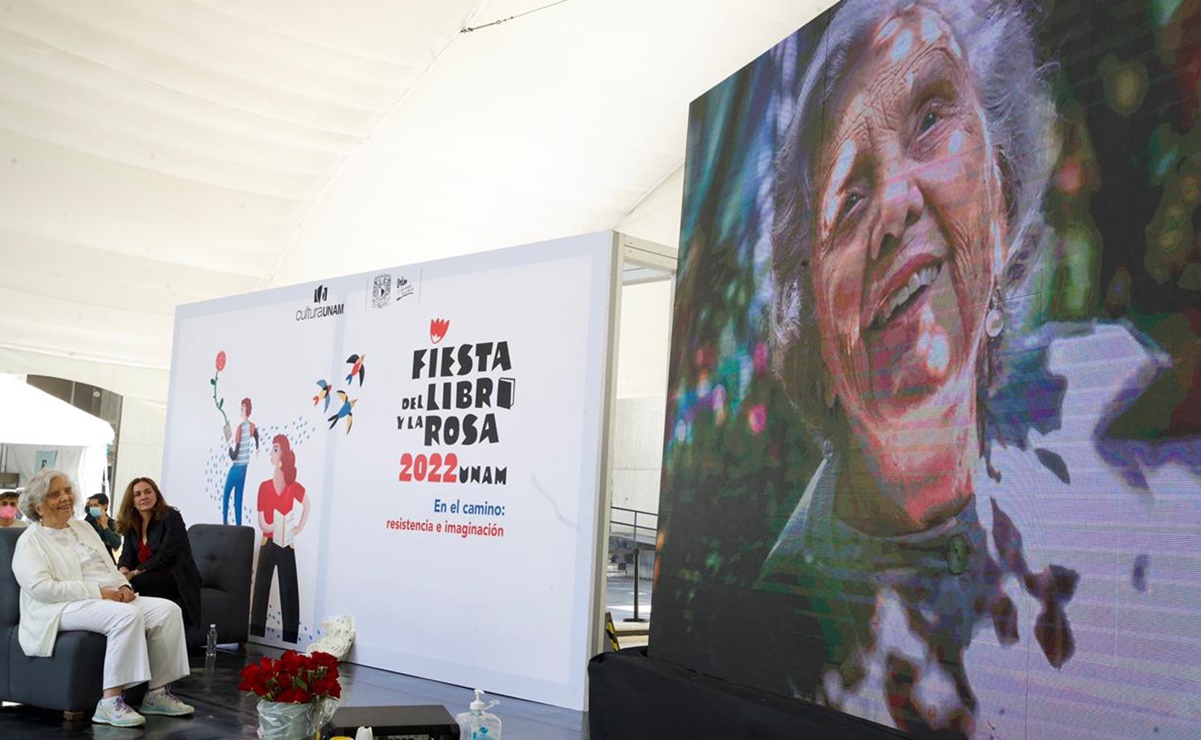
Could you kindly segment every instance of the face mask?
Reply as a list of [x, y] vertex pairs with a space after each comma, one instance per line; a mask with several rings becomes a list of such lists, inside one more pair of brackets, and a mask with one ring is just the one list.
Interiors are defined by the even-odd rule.
[[0, 519], [7, 519], [5, 520], [15, 519], [17, 514], [17, 507], [11, 504], [6, 504], [0, 507]]
[[89, 514], [94, 518], [98, 519], [102, 516], [103, 512], [101, 508], [93, 506], [88, 509]]

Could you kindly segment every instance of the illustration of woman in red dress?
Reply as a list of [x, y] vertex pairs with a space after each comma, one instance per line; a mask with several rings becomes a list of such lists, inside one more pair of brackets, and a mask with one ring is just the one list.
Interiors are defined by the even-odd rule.
[[294, 540], [304, 529], [308, 520], [310, 504], [305, 489], [296, 479], [295, 455], [286, 436], [281, 434], [273, 438], [270, 453], [270, 460], [274, 469], [273, 477], [260, 483], [258, 494], [258, 521], [262, 536], [252, 601], [250, 631], [252, 635], [265, 636], [267, 608], [272, 578], [277, 568], [282, 618], [282, 640], [295, 644], [298, 640], [299, 614], [299, 598]]

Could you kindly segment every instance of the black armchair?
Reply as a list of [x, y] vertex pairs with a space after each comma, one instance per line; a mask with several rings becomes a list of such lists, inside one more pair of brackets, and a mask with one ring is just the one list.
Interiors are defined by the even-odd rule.
[[201, 602], [202, 624], [189, 626], [186, 631], [186, 641], [190, 648], [205, 645], [209, 624], [216, 624], [219, 642], [223, 644], [247, 642], [248, 635], [252, 572], [256, 531], [251, 527], [210, 524], [194, 524], [187, 530], [193, 556], [201, 577]]

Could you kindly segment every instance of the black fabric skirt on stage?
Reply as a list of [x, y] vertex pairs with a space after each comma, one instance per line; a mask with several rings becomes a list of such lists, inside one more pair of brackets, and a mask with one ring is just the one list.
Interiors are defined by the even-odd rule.
[[678, 738], [722, 740], [784, 738], [803, 738], [807, 740], [896, 740], [907, 736], [894, 730], [825, 708], [729, 683], [666, 662], [649, 659], [643, 646], [595, 656], [589, 663], [589, 730], [591, 740], [662, 740]]

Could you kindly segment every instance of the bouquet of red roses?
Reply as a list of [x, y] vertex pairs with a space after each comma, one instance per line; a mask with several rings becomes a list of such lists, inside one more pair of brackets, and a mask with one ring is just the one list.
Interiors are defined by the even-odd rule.
[[338, 699], [341, 695], [337, 658], [327, 653], [317, 651], [308, 656], [288, 649], [278, 661], [265, 656], [258, 662], [242, 668], [239, 689], [253, 692], [267, 701], [286, 703], [308, 703], [327, 698]]
[[310, 654], [301, 654], [288, 650], [277, 661], [264, 656], [259, 662], [248, 665], [241, 671], [242, 680], [238, 689], [254, 692], [261, 698], [258, 704], [259, 724], [259, 737], [265, 740], [294, 740], [313, 737], [314, 733], [329, 720], [337, 706], [341, 693], [337, 658], [331, 654], [317, 651]]

